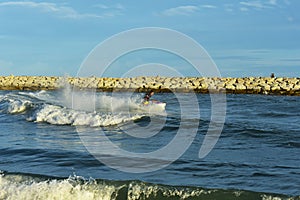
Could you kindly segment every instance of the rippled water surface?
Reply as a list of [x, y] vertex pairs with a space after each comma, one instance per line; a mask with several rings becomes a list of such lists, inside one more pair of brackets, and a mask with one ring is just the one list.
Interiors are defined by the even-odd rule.
[[[170, 93], [156, 94], [154, 98], [167, 103], [166, 110], [150, 113], [140, 109], [141, 94], [128, 95], [120, 94], [97, 93], [95, 111], [72, 109], [70, 98], [70, 94], [63, 91], [44, 91], [34, 92], [0, 91], [0, 171], [0, 199], [12, 197], [18, 189], [22, 194], [19, 198], [32, 195], [40, 187], [44, 187], [45, 194], [39, 193], [40, 197], [55, 198], [55, 194], [67, 195], [64, 199], [71, 198], [76, 192], [84, 198], [91, 193], [99, 197], [138, 199], [142, 197], [152, 199], [175, 198], [236, 199], [265, 199], [278, 197], [284, 199], [288, 197], [300, 199], [300, 98], [291, 96], [237, 95], [227, 95], [227, 106], [226, 121], [220, 138], [214, 149], [203, 159], [198, 158], [198, 154], [209, 125], [211, 114], [211, 99], [209, 95], [203, 94], [197, 94], [200, 116], [192, 103], [184, 109], [189, 109], [183, 123], [181, 107], [175, 95]], [[197, 134], [192, 144], [180, 158], [165, 168], [156, 171], [144, 173], [126, 173], [108, 167], [94, 157], [83, 144], [78, 130], [94, 133], [92, 138], [96, 143], [99, 139], [97, 132], [102, 132], [115, 144], [126, 151], [138, 153], [145, 153], [154, 151], [164, 147], [175, 137], [181, 125], [185, 126], [186, 135], [189, 135], [189, 127], [197, 126]], [[139, 130], [142, 135], [144, 126], [146, 132], [158, 132], [149, 138], [138, 138], [126, 133]], [[148, 126], [151, 121], [164, 122], [161, 128]], [[83, 105], [76, 105], [79, 107], [94, 103], [82, 96]], [[188, 102], [192, 99], [190, 94], [183, 94], [184, 101]], [[61, 192], [61, 187], [66, 191], [74, 191], [67, 194]], [[94, 145], [105, 150], [106, 146]]]

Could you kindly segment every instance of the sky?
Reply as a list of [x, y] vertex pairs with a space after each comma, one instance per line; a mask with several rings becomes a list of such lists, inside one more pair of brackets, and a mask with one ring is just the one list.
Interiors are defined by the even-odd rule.
[[[148, 27], [160, 27], [178, 31], [188, 36], [200, 44], [209, 54], [217, 66], [222, 76], [227, 77], [262, 76], [268, 76], [273, 72], [277, 76], [300, 77], [300, 0], [245, 0], [241, 1], [235, 0], [155, 0], [149, 1], [131, 0], [78, 0], [12, 1], [0, 0], [0, 76], [9, 75], [19, 75], [76, 76], [83, 61], [96, 46], [111, 36], [130, 29]], [[186, 67], [186, 63], [178, 58], [157, 52], [130, 54], [127, 59], [123, 58], [117, 61], [107, 75], [112, 76], [121, 76], [120, 71], [125, 74], [129, 66], [142, 65], [149, 67], [148, 63], [160, 63], [164, 65], [172, 65], [172, 67], [185, 70], [187, 76], [195, 75], [191, 67]]]

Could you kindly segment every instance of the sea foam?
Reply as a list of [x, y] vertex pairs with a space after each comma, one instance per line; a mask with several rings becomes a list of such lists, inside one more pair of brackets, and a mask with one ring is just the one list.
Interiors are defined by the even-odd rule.
[[14, 200], [15, 199], [23, 200], [40, 199], [46, 200], [59, 199], [71, 200], [76, 199], [80, 200], [81, 199], [91, 200], [95, 199], [112, 200], [116, 199], [116, 195], [119, 188], [112, 185], [98, 184], [91, 182], [87, 182], [84, 184], [78, 184], [75, 180], [71, 178], [63, 180], [53, 180], [37, 181], [29, 177], [18, 175], [12, 175], [8, 177], [6, 176], [0, 176], [0, 199]]
[[31, 104], [31, 102], [30, 101], [14, 100], [9, 100], [9, 104], [7, 110], [8, 112], [12, 114], [24, 112]]
[[87, 126], [95, 127], [98, 126], [106, 126], [115, 125], [138, 119], [143, 116], [136, 114], [131, 116], [127, 114], [117, 113], [106, 113], [88, 112], [75, 110], [53, 105], [46, 105], [41, 109], [39, 109], [29, 117], [27, 119], [28, 121], [41, 122], [46, 122], [50, 124], [61, 125]]
[[92, 127], [117, 125], [138, 119], [143, 117], [146, 113], [137, 112], [138, 103], [137, 103], [129, 98], [119, 98], [110, 96], [103, 93], [94, 94], [95, 96], [94, 109], [91, 109], [91, 102], [89, 102], [91, 98], [90, 94], [83, 93], [79, 95], [77, 94], [72, 96], [77, 96], [81, 100], [81, 106], [74, 107], [70, 98], [71, 94], [67, 95], [65, 91], [63, 93], [57, 92], [40, 91], [38, 92], [14, 92], [1, 96], [0, 101], [0, 112], [4, 113], [25, 115], [26, 120], [39, 123], [47, 123], [55, 125], [89, 126]]
[[247, 191], [239, 190], [233, 190], [207, 189], [184, 186], [179, 187], [153, 184], [137, 181], [113, 181], [97, 180], [93, 179], [87, 180], [81, 177], [73, 176], [63, 179], [59, 179], [48, 177], [40, 177], [39, 175], [7, 174], [0, 172], [0, 199], [12, 200], [16, 199], [21, 200], [41, 199], [46, 200], [58, 199], [71, 200], [77, 199], [94, 200], [98, 199], [109, 200], [114, 200], [123, 199], [134, 200], [145, 199], [143, 200], [176, 199], [180, 200], [187, 199], [230, 199], [245, 200], [252, 199], [273, 200], [290, 199], [288, 200], [300, 199], [297, 197], [289, 197], [282, 195], [271, 194]]

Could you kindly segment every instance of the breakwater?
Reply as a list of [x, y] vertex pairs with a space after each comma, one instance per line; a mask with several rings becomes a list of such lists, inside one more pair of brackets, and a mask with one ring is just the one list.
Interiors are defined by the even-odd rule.
[[98, 91], [114, 91], [118, 92], [127, 91], [145, 92], [151, 89], [157, 92], [189, 92], [206, 93], [211, 92], [216, 93], [221, 92], [243, 94], [267, 94], [290, 95], [295, 95], [300, 96], [300, 78], [292, 78], [280, 77], [276, 78], [262, 77], [225, 78], [193, 77], [135, 77], [131, 78], [83, 77], [59, 77], [37, 76], [12, 76], [0, 76], [0, 90], [54, 90], [62, 88], [68, 84], [73, 87], [79, 89], [95, 89]]

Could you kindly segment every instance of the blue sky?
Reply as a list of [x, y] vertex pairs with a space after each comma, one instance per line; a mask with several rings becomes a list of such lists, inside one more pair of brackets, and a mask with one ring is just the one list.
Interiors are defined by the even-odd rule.
[[[75, 76], [84, 59], [95, 46], [109, 37], [122, 31], [134, 28], [147, 27], [160, 27], [172, 29], [179, 31], [191, 37], [204, 47], [218, 66], [222, 76], [269, 76], [272, 71], [278, 76], [300, 76], [300, 0], [245, 0], [241, 1], [209, 0], [181, 0], [147, 1], [103, 0], [35, 1], [9, 1], [1, 0], [0, 5], [0, 75], [63, 75], [67, 74]], [[126, 65], [134, 64], [129, 62], [119, 63]], [[193, 75], [192, 70], [186, 75]], [[182, 67], [180, 61], [177, 67]]]

